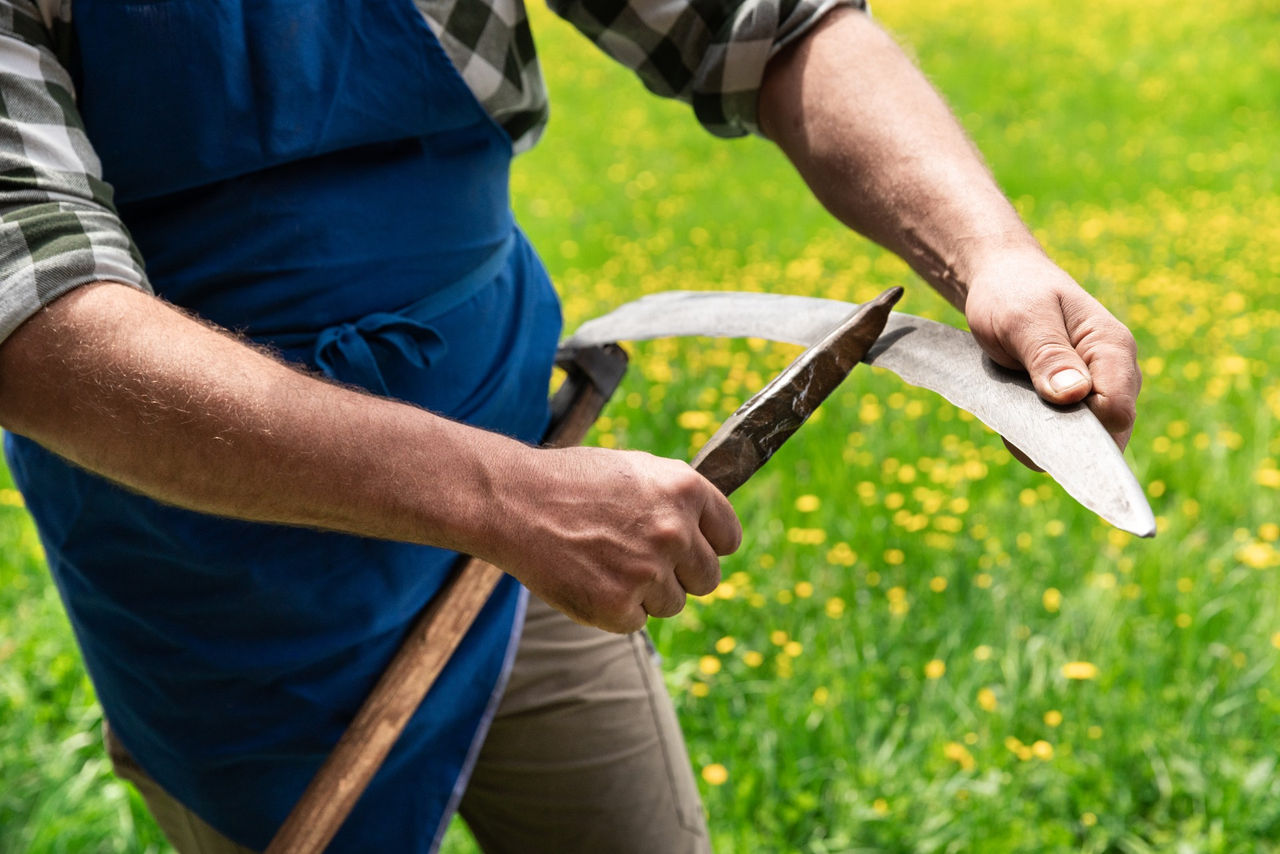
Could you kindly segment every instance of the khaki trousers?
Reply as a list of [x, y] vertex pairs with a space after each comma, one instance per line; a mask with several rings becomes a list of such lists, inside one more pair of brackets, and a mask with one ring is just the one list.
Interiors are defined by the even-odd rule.
[[[682, 736], [646, 634], [619, 636], [578, 625], [532, 596], [511, 677], [460, 806], [460, 812], [486, 854], [592, 851], [675, 854], [710, 851], [704, 816]], [[104, 726], [104, 740], [117, 774], [135, 785], [173, 846], [183, 854], [248, 854], [249, 850], [228, 840], [162, 790], [127, 753]], [[422, 834], [431, 835], [436, 829], [423, 827]]]

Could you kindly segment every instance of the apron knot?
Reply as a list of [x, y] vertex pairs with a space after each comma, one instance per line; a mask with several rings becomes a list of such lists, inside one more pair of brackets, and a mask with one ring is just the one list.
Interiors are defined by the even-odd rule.
[[446, 351], [446, 344], [436, 329], [428, 324], [399, 314], [373, 313], [353, 323], [345, 323], [324, 329], [315, 341], [314, 362], [327, 376], [340, 381], [357, 385], [384, 396], [390, 395], [377, 357], [398, 357], [418, 368], [425, 368]]

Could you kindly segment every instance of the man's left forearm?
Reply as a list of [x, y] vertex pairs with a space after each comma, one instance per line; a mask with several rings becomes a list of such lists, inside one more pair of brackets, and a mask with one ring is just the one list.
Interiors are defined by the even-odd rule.
[[839, 8], [825, 17], [802, 41], [775, 57], [767, 67], [758, 105], [761, 129], [788, 155], [817, 197], [839, 220], [898, 254], [966, 316], [977, 340], [993, 359], [1009, 367], [1027, 368], [1041, 396], [1058, 404], [1086, 400], [1123, 448], [1131, 431], [1140, 379], [1130, 332], [1049, 259], [999, 189], [976, 150], [938, 94], [892, 40], [862, 12]]

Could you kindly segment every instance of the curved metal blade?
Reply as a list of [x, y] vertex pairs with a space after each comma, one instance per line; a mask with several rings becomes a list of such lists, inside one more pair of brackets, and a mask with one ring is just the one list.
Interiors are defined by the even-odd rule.
[[795, 432], [865, 356], [883, 330], [892, 308], [901, 297], [904, 289], [897, 287], [889, 290], [854, 311], [836, 328], [804, 352], [724, 422], [698, 453], [691, 465], [727, 496], [749, 479]]
[[[890, 370], [911, 384], [930, 389], [976, 417], [1010, 441], [1061, 484], [1068, 494], [1115, 526], [1145, 538], [1155, 534], [1155, 520], [1145, 495], [1107, 432], [1084, 404], [1059, 407], [1041, 401], [1025, 375], [1004, 370], [989, 360], [968, 333], [934, 321], [894, 312], [864, 362]], [[585, 324], [561, 344], [562, 349], [620, 341], [676, 336], [754, 337], [808, 346], [816, 342], [853, 307], [852, 303], [801, 296], [732, 292], [698, 292], [676, 291], [645, 297]]]

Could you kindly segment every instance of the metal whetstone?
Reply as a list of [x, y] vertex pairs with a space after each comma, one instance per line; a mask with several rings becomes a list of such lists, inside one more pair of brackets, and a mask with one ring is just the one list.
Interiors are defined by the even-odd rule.
[[[892, 371], [908, 383], [934, 391], [974, 416], [1010, 441], [1050, 475], [1077, 501], [1119, 528], [1147, 538], [1155, 533], [1154, 517], [1141, 488], [1105, 428], [1083, 404], [1056, 406], [1042, 401], [1024, 374], [1007, 371], [994, 364], [967, 332], [934, 321], [894, 312], [864, 362]], [[754, 337], [812, 347], [856, 305], [822, 298], [757, 293], [673, 291], [642, 298], [588, 322], [560, 345], [563, 350], [614, 342], [677, 336]]]

